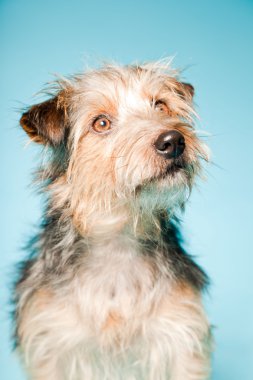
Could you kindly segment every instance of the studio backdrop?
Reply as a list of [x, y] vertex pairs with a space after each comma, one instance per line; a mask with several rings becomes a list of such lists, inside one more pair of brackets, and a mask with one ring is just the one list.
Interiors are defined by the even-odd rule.
[[115, 61], [124, 64], [157, 60], [170, 56], [174, 57], [173, 66], [182, 70], [183, 79], [194, 86], [196, 108], [199, 115], [198, 128], [202, 130], [201, 135], [212, 151], [211, 160], [205, 167], [205, 179], [198, 181], [182, 219], [185, 244], [198, 263], [204, 267], [211, 279], [209, 293], [205, 295], [205, 304], [215, 335], [215, 350], [213, 358], [213, 380], [253, 380], [253, 295], [252, 276], [253, 258], [252, 241], [253, 227], [252, 218], [253, 170], [252, 145], [253, 139], [252, 104], [253, 74], [253, 2], [249, 0], [202, 1], [198, 0], [115, 1], [57, 0], [0, 0], [1, 72], [1, 136], [0, 140], [1, 172], [1, 204], [0, 317], [0, 376], [2, 380], [25, 380], [25, 374], [13, 350], [11, 306], [11, 288], [15, 278], [15, 264], [26, 256], [22, 248], [38, 226], [43, 207], [43, 198], [36, 194], [31, 184], [32, 178], [31, 173], [39, 163], [39, 148], [30, 143], [19, 125], [20, 112], [27, 106], [37, 101], [36, 94], [48, 82], [53, 80], [55, 74], [65, 76], [83, 71], [88, 67], [97, 67], [102, 61]]

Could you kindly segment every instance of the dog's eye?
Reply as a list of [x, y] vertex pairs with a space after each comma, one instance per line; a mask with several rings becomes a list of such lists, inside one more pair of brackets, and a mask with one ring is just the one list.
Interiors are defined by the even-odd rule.
[[94, 121], [92, 125], [93, 130], [98, 133], [101, 133], [109, 131], [111, 128], [111, 122], [106, 116], [102, 115], [98, 117], [97, 117]]
[[159, 100], [155, 102], [155, 109], [161, 112], [169, 114], [170, 112], [169, 108], [168, 107], [163, 101]]

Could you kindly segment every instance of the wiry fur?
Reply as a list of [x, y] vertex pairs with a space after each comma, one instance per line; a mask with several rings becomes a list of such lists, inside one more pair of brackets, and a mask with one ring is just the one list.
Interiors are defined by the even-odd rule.
[[[22, 115], [21, 124], [32, 139], [45, 145], [50, 153], [48, 162], [38, 176], [49, 195], [49, 201], [41, 231], [32, 243], [33, 254], [24, 265], [15, 291], [18, 347], [33, 380], [44, 380], [203, 380], [208, 378], [211, 343], [210, 330], [201, 302], [201, 292], [207, 283], [207, 277], [181, 246], [174, 215], [177, 209], [183, 207], [196, 175], [200, 169], [200, 158], [207, 158], [206, 149], [193, 130], [192, 87], [179, 81], [178, 74], [162, 62], [139, 66], [106, 66], [60, 82], [53, 98], [35, 106]], [[183, 134], [186, 145], [184, 154], [176, 161], [183, 168], [173, 173], [173, 163], [158, 155], [153, 145], [160, 134], [171, 129], [176, 130]], [[102, 135], [96, 134], [92, 129], [93, 120], [102, 113], [112, 120], [112, 130]], [[164, 114], [155, 110], [156, 99], [167, 103], [169, 112]]]

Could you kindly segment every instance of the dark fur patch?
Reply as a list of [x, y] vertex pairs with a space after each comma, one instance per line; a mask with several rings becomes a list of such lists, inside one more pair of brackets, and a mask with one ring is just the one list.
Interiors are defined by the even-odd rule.
[[183, 247], [183, 240], [179, 228], [179, 222], [169, 222], [166, 220], [162, 220], [162, 236], [164, 244], [163, 251], [165, 255], [169, 257], [176, 277], [181, 279], [187, 282], [198, 290], [202, 290], [208, 286], [209, 282], [209, 278], [200, 266], [196, 264], [191, 255], [188, 254]]
[[185, 282], [199, 291], [206, 289], [209, 284], [209, 278], [200, 266], [196, 264], [191, 255], [188, 254], [183, 247], [183, 240], [179, 229], [180, 225], [179, 220], [175, 218], [173, 220], [169, 220], [166, 214], [160, 218], [161, 230], [161, 237], [157, 240], [151, 240], [141, 241], [141, 245], [145, 247], [151, 256], [158, 250], [163, 253], [166, 265], [167, 265], [177, 281]]

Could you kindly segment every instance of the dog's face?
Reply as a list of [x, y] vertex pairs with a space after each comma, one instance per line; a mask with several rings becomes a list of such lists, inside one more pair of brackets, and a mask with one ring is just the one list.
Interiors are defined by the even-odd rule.
[[[192, 106], [193, 86], [179, 81], [173, 72], [158, 65], [120, 67], [107, 66], [99, 70], [89, 72], [62, 83], [62, 87], [55, 97], [39, 105], [34, 106], [21, 117], [21, 124], [33, 140], [52, 146], [56, 158], [50, 168], [50, 174], [52, 179], [51, 188], [55, 197], [55, 203], [62, 207], [67, 205], [71, 213], [76, 215], [77, 211], [79, 220], [95, 210], [111, 210], [115, 204], [139, 199], [143, 206], [151, 207], [150, 202], [159, 208], [169, 207], [173, 197], [180, 203], [186, 187], [191, 186], [194, 177], [199, 168], [199, 158], [206, 158], [204, 147], [196, 135], [192, 126], [194, 114]], [[58, 164], [60, 151], [62, 163]], [[64, 158], [61, 151], [65, 151]]]

